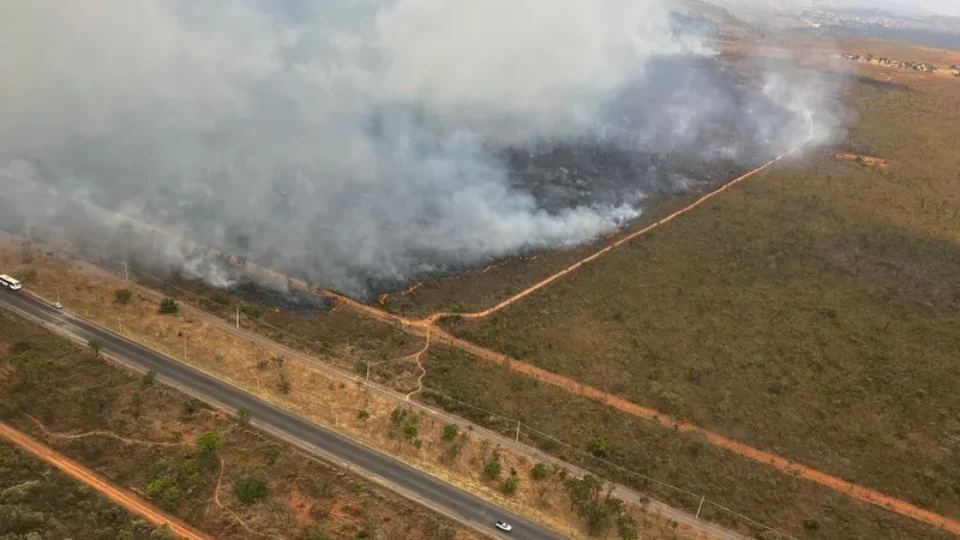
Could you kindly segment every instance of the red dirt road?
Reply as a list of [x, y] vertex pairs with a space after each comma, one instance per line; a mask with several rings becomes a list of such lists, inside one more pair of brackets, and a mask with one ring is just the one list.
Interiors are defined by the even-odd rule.
[[3, 423], [0, 423], [0, 436], [40, 459], [52, 465], [75, 479], [92, 488], [133, 513], [139, 515], [156, 526], [168, 525], [172, 532], [182, 538], [189, 540], [213, 540], [212, 536], [206, 535], [143, 501], [136, 495], [104, 479], [94, 472], [41, 444], [27, 435]]

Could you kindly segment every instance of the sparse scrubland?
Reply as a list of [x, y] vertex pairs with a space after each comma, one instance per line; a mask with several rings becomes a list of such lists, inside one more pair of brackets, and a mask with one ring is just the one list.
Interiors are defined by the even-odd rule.
[[172, 538], [145, 521], [130, 514], [123, 508], [36, 458], [3, 440], [0, 444], [0, 530], [5, 538], [35, 540], [56, 540], [66, 538], [97, 540], [156, 540]]
[[[891, 159], [886, 171], [838, 160], [817, 151], [763, 173], [639, 241], [633, 242], [495, 315], [482, 320], [450, 319], [447, 326], [461, 337], [778, 454], [955, 518], [960, 515], [960, 437], [960, 378], [954, 364], [960, 345], [960, 248], [960, 168], [955, 143], [960, 137], [960, 92], [950, 80], [903, 90], [855, 82], [846, 95], [858, 116], [843, 146], [849, 151]], [[838, 537], [880, 537], [882, 525], [874, 532], [853, 529]], [[614, 437], [620, 432], [614, 425], [595, 425], [599, 435]], [[656, 452], [637, 464], [657, 462], [664, 454]], [[522, 410], [532, 411], [528, 392]], [[810, 512], [812, 508], [792, 507], [793, 512]], [[759, 475], [744, 475], [752, 484]]]
[[[583, 519], [571, 508], [571, 500], [565, 483], [573, 477], [552, 468], [548, 478], [535, 481], [530, 478], [537, 461], [501, 446], [467, 429], [456, 429], [453, 437], [447, 437], [451, 427], [444, 421], [409, 410], [382, 396], [367, 391], [355, 383], [345, 383], [296, 358], [282, 355], [240, 336], [233, 335], [185, 308], [174, 314], [160, 313], [157, 302], [167, 294], [154, 293], [156, 300], [143, 295], [134, 285], [127, 299], [128, 288], [115, 278], [104, 277], [89, 265], [66, 262], [38, 252], [36, 248], [8, 247], [0, 252], [5, 267], [32, 278], [27, 287], [34, 292], [50, 298], [58, 287], [67, 309], [103, 325], [118, 329], [122, 321], [123, 334], [180, 359], [187, 341], [187, 362], [320, 424], [333, 428], [358, 440], [516, 512], [522, 513], [578, 538], [587, 534]], [[703, 538], [697, 532], [632, 505], [626, 509], [633, 527], [646, 537], [667, 540]], [[490, 479], [483, 469], [493, 456], [502, 466], [502, 474]], [[401, 381], [394, 366], [390, 369], [391, 383]], [[409, 368], [412, 362], [397, 362]]]
[[[0, 311], [3, 327], [0, 387], [6, 397], [0, 410], [3, 419], [70, 457], [90, 467], [208, 533], [221, 538], [414, 538], [431, 539], [478, 538], [477, 534], [361, 478], [305, 456], [301, 452], [157, 382], [106, 362], [89, 350], [83, 350], [22, 319]], [[75, 538], [117, 538], [123, 528], [146, 538], [124, 513], [107, 509], [92, 513], [93, 521], [82, 525], [96, 529]], [[45, 504], [58, 506], [70, 500], [53, 497]], [[79, 499], [90, 499], [91, 495], [77, 488]], [[127, 440], [101, 434], [80, 435], [99, 430]]]

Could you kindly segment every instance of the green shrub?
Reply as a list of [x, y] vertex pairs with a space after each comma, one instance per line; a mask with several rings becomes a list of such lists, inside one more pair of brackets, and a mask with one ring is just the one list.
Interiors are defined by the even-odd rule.
[[205, 456], [216, 455], [221, 443], [222, 437], [220, 433], [215, 431], [203, 433], [196, 441], [196, 448], [200, 456]]
[[548, 467], [543, 463], [538, 463], [531, 469], [531, 475], [533, 479], [538, 480], [542, 480], [546, 479], [549, 473]]
[[408, 412], [405, 408], [397, 407], [392, 411], [391, 416], [391, 420], [395, 425], [399, 426], [403, 421], [406, 417]]
[[124, 305], [128, 304], [132, 297], [132, 292], [127, 289], [120, 289], [115, 292], [115, 302], [119, 304]]
[[511, 495], [515, 493], [517, 489], [518, 482], [518, 478], [515, 476], [508, 476], [504, 481], [501, 486], [501, 490], [504, 494]]
[[247, 504], [251, 504], [266, 497], [268, 492], [268, 488], [265, 482], [257, 478], [251, 477], [246, 477], [238, 480], [234, 485], [234, 491], [239, 500]]
[[160, 303], [159, 312], [163, 314], [176, 314], [179, 310], [179, 304], [172, 298], [167, 297], [167, 298], [162, 299]]
[[180, 505], [181, 493], [175, 476], [168, 474], [164, 474], [152, 480], [148, 485], [146, 493], [149, 498], [158, 501], [161, 506], [168, 510], [174, 510]]
[[152, 386], [154, 383], [157, 374], [155, 370], [151, 369], [146, 372], [142, 377], [141, 382], [143, 386]]
[[263, 312], [261, 308], [257, 306], [251, 305], [243, 305], [238, 309], [243, 313], [254, 319], [258, 319], [262, 316]]
[[603, 457], [607, 455], [609, 451], [609, 443], [604, 437], [592, 437], [588, 445], [588, 449], [590, 453], [597, 457]]
[[485, 476], [491, 479], [494, 479], [500, 476], [502, 470], [502, 466], [498, 456], [493, 456], [485, 461], [483, 470]]
[[453, 440], [459, 432], [459, 426], [455, 424], [449, 424], [445, 425], [443, 429], [442, 440], [447, 441]]

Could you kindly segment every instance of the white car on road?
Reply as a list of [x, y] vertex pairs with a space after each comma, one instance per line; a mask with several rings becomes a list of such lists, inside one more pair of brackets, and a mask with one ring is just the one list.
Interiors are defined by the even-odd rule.
[[512, 530], [512, 526], [509, 524], [503, 521], [495, 521], [495, 526], [502, 531], [507, 532], [513, 531]]

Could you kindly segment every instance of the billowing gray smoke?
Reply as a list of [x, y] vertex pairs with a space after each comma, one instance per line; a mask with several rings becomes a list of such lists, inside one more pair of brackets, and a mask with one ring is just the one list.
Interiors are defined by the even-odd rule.
[[[67, 199], [82, 200], [353, 294], [366, 295], [375, 287], [474, 264], [527, 249], [576, 245], [612, 230], [639, 214], [643, 198], [688, 187], [779, 154], [807, 139], [809, 115], [825, 105], [822, 84], [788, 69], [768, 70], [756, 85], [720, 68], [702, 39], [678, 29], [667, 2], [658, 0], [232, 0], [210, 3], [187, 0], [9, 0], [0, 2], [0, 169], [7, 207], [0, 220], [46, 222], [101, 238], [103, 230], [82, 224], [80, 217], [116, 227]], [[150, 245], [153, 255], [209, 278], [214, 275], [176, 247]], [[815, 114], [817, 138], [830, 132], [829, 114]], [[47, 186], [69, 197], [51, 200]]]

